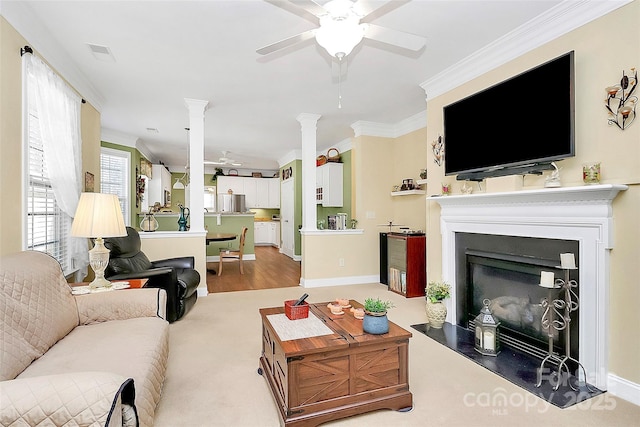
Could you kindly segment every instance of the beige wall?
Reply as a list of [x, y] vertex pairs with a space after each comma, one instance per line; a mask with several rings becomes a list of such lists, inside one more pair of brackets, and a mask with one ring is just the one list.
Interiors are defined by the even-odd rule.
[[[636, 1], [600, 19], [582, 27], [434, 99], [428, 100], [427, 139], [431, 142], [443, 133], [442, 107], [571, 50], [575, 50], [576, 157], [559, 162], [562, 184], [566, 186], [583, 185], [581, 170], [583, 162], [597, 160], [602, 162], [602, 183], [631, 185], [613, 203], [615, 241], [611, 255], [610, 322], [610, 373], [636, 383], [640, 383], [640, 332], [633, 325], [640, 324], [640, 287], [637, 279], [640, 275], [640, 222], [638, 218], [640, 207], [640, 124], [635, 124], [623, 131], [607, 124], [607, 114], [604, 107], [605, 87], [618, 83], [624, 70], [640, 66], [640, 2]], [[427, 202], [427, 251], [428, 255], [427, 270], [428, 277], [438, 280], [441, 276], [441, 240], [439, 222], [440, 206], [434, 202]], [[450, 177], [444, 177], [444, 168], [433, 164], [433, 153], [428, 153], [429, 182], [449, 181], [453, 183], [453, 192], [458, 194], [461, 183]], [[545, 176], [526, 176], [523, 189], [543, 188]], [[549, 91], [549, 119], [553, 120], [553, 91]], [[526, 102], [526, 93], [514, 94], [519, 102]], [[491, 147], [491, 138], [477, 141]], [[496, 184], [488, 180], [483, 185]], [[474, 193], [479, 188], [474, 185]]]
[[[391, 221], [397, 224], [403, 224], [414, 229], [425, 229], [426, 206], [424, 196], [419, 195], [391, 197], [392, 185], [400, 185], [405, 178], [419, 179], [420, 170], [426, 167], [426, 129], [420, 129], [397, 138], [362, 136], [352, 139], [352, 216], [358, 219], [357, 228], [365, 230], [363, 234], [339, 236], [333, 235], [305, 235], [302, 240], [303, 253], [302, 276], [305, 281], [341, 277], [379, 277], [379, 232], [388, 231], [388, 227], [380, 226]], [[340, 259], [344, 259], [344, 266], [340, 266]]]
[[21, 169], [22, 155], [21, 132], [22, 121], [21, 100], [22, 96], [21, 79], [21, 59], [19, 50], [28, 43], [7, 22], [4, 17], [0, 16], [0, 166], [0, 230], [0, 255], [21, 250], [23, 219], [21, 201]]
[[[206, 293], [207, 286], [206, 281], [207, 274], [206, 265], [206, 251], [205, 236], [186, 236], [188, 233], [183, 233], [178, 237], [163, 237], [141, 235], [141, 249], [151, 261], [187, 256], [194, 256], [195, 264], [195, 269], [199, 272], [201, 280], [199, 287], [199, 292]], [[159, 236], [161, 232], [156, 232]]]

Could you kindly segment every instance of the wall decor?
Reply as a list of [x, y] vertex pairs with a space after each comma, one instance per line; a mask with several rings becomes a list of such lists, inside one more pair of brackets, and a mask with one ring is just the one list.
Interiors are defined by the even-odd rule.
[[443, 137], [439, 134], [438, 138], [431, 143], [432, 149], [434, 156], [434, 163], [435, 163], [439, 166], [441, 166], [444, 158], [444, 154]]
[[145, 189], [146, 184], [145, 179], [143, 176], [143, 174], [139, 174], [138, 167], [136, 167], [136, 208], [139, 208], [142, 200]]
[[289, 167], [282, 170], [282, 181], [287, 180], [293, 177], [292, 167]]
[[95, 185], [94, 174], [93, 174], [89, 172], [85, 172], [85, 192], [94, 192], [95, 190]]
[[638, 99], [634, 94], [638, 80], [637, 70], [631, 67], [629, 77], [624, 72], [619, 84], [610, 86], [605, 89], [607, 93], [607, 97], [605, 101], [605, 107], [609, 114], [608, 121], [609, 125], [615, 125], [622, 130], [631, 125], [636, 116], [635, 110]]
[[140, 174], [145, 176], [149, 178], [150, 180], [152, 177], [152, 164], [150, 161], [143, 157], [141, 157], [140, 160]]

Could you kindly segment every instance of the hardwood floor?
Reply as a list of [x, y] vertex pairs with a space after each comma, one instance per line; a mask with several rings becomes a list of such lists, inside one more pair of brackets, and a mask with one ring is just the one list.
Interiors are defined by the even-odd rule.
[[[290, 287], [298, 286], [300, 282], [301, 263], [281, 254], [277, 248], [266, 246], [255, 246], [256, 260], [244, 261], [244, 275], [240, 274], [238, 262], [225, 263], [222, 276], [218, 276], [207, 272], [207, 287], [209, 293]], [[218, 264], [208, 262], [208, 266], [217, 270]]]

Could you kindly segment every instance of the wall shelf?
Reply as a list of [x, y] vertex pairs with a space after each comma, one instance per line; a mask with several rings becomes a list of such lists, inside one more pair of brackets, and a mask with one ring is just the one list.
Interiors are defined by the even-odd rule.
[[425, 195], [427, 191], [423, 190], [405, 190], [403, 191], [399, 191], [391, 192], [391, 196], [399, 196], [418, 195]]

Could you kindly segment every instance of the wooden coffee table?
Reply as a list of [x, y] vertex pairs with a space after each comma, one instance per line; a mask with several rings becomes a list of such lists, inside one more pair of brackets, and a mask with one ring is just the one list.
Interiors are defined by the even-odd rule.
[[[412, 408], [412, 395], [409, 390], [408, 377], [408, 346], [411, 333], [389, 321], [389, 332], [382, 335], [374, 335], [363, 332], [361, 320], [357, 320], [347, 308], [343, 315], [332, 315], [326, 303], [310, 304], [309, 316], [314, 316], [327, 326], [329, 334], [283, 341], [277, 333], [283, 322], [287, 328], [295, 328], [295, 322], [271, 315], [284, 315], [284, 307], [259, 309], [262, 319], [263, 348], [258, 372], [265, 377], [278, 408], [281, 420], [285, 426], [316, 426], [325, 422], [380, 409], [407, 411]], [[350, 300], [354, 307], [363, 307], [360, 303]]]

